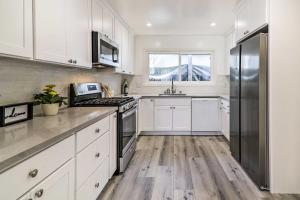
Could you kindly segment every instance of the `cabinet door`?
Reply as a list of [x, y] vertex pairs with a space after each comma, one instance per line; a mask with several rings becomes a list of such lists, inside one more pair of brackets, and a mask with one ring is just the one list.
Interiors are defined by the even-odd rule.
[[173, 123], [172, 110], [173, 112], [172, 106], [155, 106], [154, 118], [155, 122], [155, 131], [171, 131], [172, 129], [172, 121]]
[[230, 139], [230, 114], [228, 110], [224, 113], [224, 135], [229, 141]]
[[211, 98], [212, 99], [204, 99], [198, 98], [200, 99], [193, 99], [192, 102], [192, 131], [201, 132], [219, 132], [220, 130], [219, 117], [219, 101], [220, 100]]
[[173, 130], [176, 131], [191, 131], [191, 106], [174, 106], [173, 113]]
[[71, 160], [64, 165], [47, 178], [33, 189], [27, 194], [22, 197], [21, 200], [41, 199], [46, 200], [52, 200], [56, 199], [65, 200], [74, 200], [74, 173], [75, 175], [74, 168], [74, 160]]
[[237, 11], [236, 22], [237, 36], [236, 34], [237, 39], [235, 40], [237, 41], [241, 39], [250, 33], [249, 16], [249, 1], [247, 0], [243, 0], [240, 4], [238, 9]]
[[91, 0], [68, 0], [68, 31], [67, 52], [69, 59], [73, 60], [72, 64], [82, 67], [88, 68], [92, 68], [91, 49]]
[[0, 0], [0, 24], [1, 28], [0, 35], [0, 53], [9, 55], [18, 56], [29, 58], [33, 58], [33, 44], [32, 21], [32, 0]]
[[139, 119], [140, 126], [140, 130], [143, 131], [154, 131], [154, 100], [152, 99], [141, 99], [140, 102], [140, 109], [139, 113], [140, 121]]
[[113, 39], [113, 28], [114, 20], [114, 16], [108, 8], [104, 7], [103, 8], [103, 34], [107, 36], [108, 38]]
[[117, 168], [117, 114], [115, 113], [112, 115], [110, 115], [110, 148], [109, 155], [110, 161], [109, 174], [109, 178], [111, 178], [116, 170]]
[[249, 15], [250, 24], [249, 24], [251, 31], [253, 31], [259, 28], [268, 23], [268, 8], [267, 3], [268, 5], [268, 0], [248, 0], [249, 2], [249, 7], [250, 13], [254, 13], [251, 16]]
[[53, 62], [60, 63], [67, 63], [67, 42], [66, 40], [67, 36], [66, 19], [67, 15], [66, 10], [67, 4], [67, 0], [35, 0], [34, 12], [35, 12], [34, 18], [35, 24], [35, 59], [40, 60]]
[[117, 73], [122, 71], [122, 30], [123, 30], [122, 26], [123, 26], [119, 20], [117, 19], [115, 19], [115, 24], [114, 22], [115, 29], [114, 27], [115, 33], [115, 41], [119, 46], [119, 61], [120, 67], [116, 68]]
[[103, 8], [101, 3], [100, 0], [92, 0], [92, 27], [93, 31], [101, 32], [103, 31], [102, 27], [103, 23]]
[[128, 29], [126, 27], [122, 26], [122, 46], [121, 44], [122, 51], [121, 49], [122, 55], [122, 64], [121, 62], [122, 73], [128, 73], [128, 51], [129, 47], [128, 43], [129, 35]]
[[135, 46], [134, 38], [134, 34], [131, 32], [129, 32], [128, 43], [128, 65], [127, 69], [128, 73], [129, 74], [133, 75], [134, 73], [134, 65], [135, 49], [134, 44]]

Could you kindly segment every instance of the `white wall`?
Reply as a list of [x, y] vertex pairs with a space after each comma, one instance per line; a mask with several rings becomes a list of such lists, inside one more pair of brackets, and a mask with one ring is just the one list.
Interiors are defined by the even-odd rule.
[[195, 36], [191, 35], [185, 36], [145, 36], [139, 35], [141, 36], [136, 36], [136, 42], [135, 40], [136, 47], [135, 70], [136, 76], [131, 80], [130, 87], [130, 93], [147, 94], [156, 94], [161, 93], [170, 86], [159, 86], [161, 87], [147, 85], [148, 75], [149, 70], [148, 65], [148, 51], [174, 51], [178, 50], [195, 51], [213, 51], [213, 67], [212, 71], [213, 75], [213, 84], [206, 85], [188, 86], [176, 86], [177, 89], [181, 90], [185, 93], [189, 94], [206, 95], [211, 95], [228, 94], [229, 92], [228, 82], [224, 76], [217, 75], [217, 72], [221, 70], [224, 66], [225, 62], [225, 37], [221, 36]]
[[300, 105], [300, 27], [299, 23], [300, 15], [300, 0], [272, 0], [270, 3], [270, 65], [269, 73], [270, 79], [270, 102], [269, 106], [270, 110], [270, 139], [271, 191], [274, 193], [300, 193]]
[[[69, 84], [73, 82], [101, 82], [105, 84], [109, 84], [115, 91], [115, 94], [120, 94], [120, 88], [122, 76], [117, 74], [112, 73], [112, 69], [104, 69], [100, 70], [94, 69], [90, 70], [68, 67], [54, 65], [34, 62], [35, 61], [29, 61], [0, 57], [0, 105], [5, 104], [10, 104], [20, 102], [31, 101], [34, 93], [39, 93], [46, 84], [52, 83], [57, 85], [57, 91], [63, 95], [68, 97], [68, 92]], [[36, 109], [38, 113], [40, 109]]]

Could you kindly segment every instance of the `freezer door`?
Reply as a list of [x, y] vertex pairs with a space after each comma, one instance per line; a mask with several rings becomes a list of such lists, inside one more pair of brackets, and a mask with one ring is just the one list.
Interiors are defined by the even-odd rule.
[[241, 51], [241, 164], [253, 181], [261, 188], [268, 188], [268, 151], [267, 118], [267, 34], [259, 34], [242, 43]]
[[238, 161], [240, 162], [240, 54], [241, 48], [242, 47], [238, 46], [236, 47], [230, 51], [231, 56], [230, 69], [230, 148], [232, 156]]

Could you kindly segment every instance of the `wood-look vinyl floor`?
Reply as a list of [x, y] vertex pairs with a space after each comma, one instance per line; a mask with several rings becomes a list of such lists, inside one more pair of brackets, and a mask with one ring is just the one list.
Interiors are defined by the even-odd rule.
[[267, 192], [260, 192], [230, 154], [228, 144], [222, 136], [211, 136], [207, 137], [199, 136], [141, 136], [139, 139], [136, 153], [124, 174], [113, 178], [103, 191], [98, 200], [220, 200], [257, 200], [261, 199], [268, 200], [293, 200], [300, 199], [300, 195], [272, 195]]

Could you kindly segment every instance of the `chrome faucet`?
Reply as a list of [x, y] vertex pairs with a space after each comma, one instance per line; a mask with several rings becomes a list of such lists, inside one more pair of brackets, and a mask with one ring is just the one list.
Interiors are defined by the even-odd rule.
[[174, 80], [172, 76], [172, 82], [171, 89], [171, 93], [174, 94], [176, 93], [176, 89], [174, 87]]

